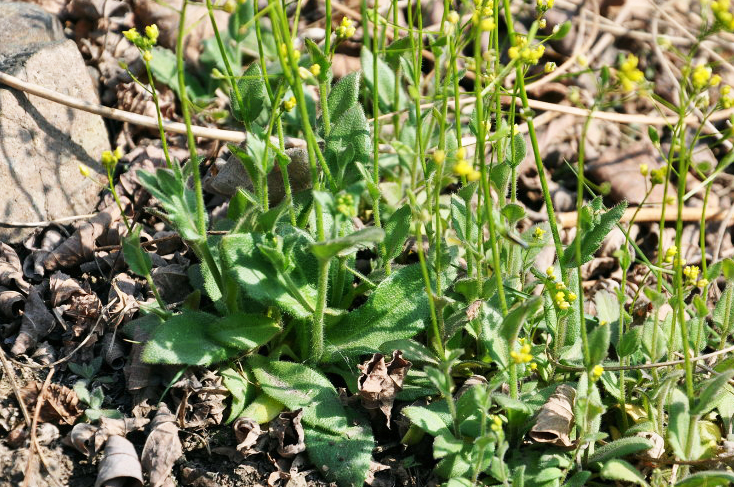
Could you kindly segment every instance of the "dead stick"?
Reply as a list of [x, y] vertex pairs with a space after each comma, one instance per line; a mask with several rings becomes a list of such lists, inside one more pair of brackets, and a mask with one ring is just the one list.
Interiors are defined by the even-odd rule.
[[[626, 209], [620, 221], [628, 224], [637, 211], [635, 222], [656, 222], [660, 220], [661, 208], [650, 207], [638, 209], [635, 207]], [[700, 207], [693, 208], [687, 207], [684, 208], [681, 216], [682, 220], [687, 222], [694, 221], [700, 221], [704, 209]], [[563, 212], [556, 215], [563, 228], [571, 228], [576, 226], [577, 218], [577, 212]], [[728, 212], [722, 208], [714, 207], [705, 209], [705, 217], [707, 221], [723, 221]], [[677, 221], [677, 207], [673, 206], [666, 207], [666, 221]], [[734, 224], [734, 218], [730, 218], [726, 225]]]

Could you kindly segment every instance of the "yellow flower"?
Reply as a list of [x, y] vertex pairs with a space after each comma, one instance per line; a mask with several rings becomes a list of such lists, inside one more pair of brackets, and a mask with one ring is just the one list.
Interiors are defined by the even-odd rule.
[[640, 167], [640, 174], [646, 177], [649, 171], [649, 168], [647, 164], [641, 164]]
[[720, 75], [716, 74], [717, 75], [713, 75], [710, 81], [710, 85], [713, 87], [718, 86], [720, 83], [722, 79]]
[[454, 25], [458, 23], [460, 18], [458, 12], [451, 10], [447, 15], [447, 19], [449, 23]]
[[638, 84], [644, 81], [644, 74], [638, 68], [638, 58], [632, 54], [628, 54], [626, 60], [622, 62], [618, 73], [618, 77], [624, 91], [630, 92], [636, 88]]
[[318, 64], [312, 64], [310, 68], [309, 69], [311, 73], [315, 76], [319, 76], [319, 75], [321, 72], [321, 66]]
[[284, 111], [288, 112], [292, 110], [296, 105], [296, 101], [295, 97], [291, 96], [288, 100], [284, 100], [282, 103], [282, 107]]
[[707, 279], [703, 278], [701, 279], [700, 279], [696, 282], [696, 286], [702, 289], [706, 287], [709, 283], [709, 282]]
[[514, 46], [508, 49], [508, 54], [511, 59], [517, 59], [519, 56], [519, 51], [518, 47]]
[[495, 27], [495, 23], [493, 19], [491, 18], [485, 18], [487, 19], [483, 19], [480, 23], [480, 30], [483, 31], [492, 31]]
[[90, 169], [89, 167], [85, 165], [80, 163], [78, 167], [80, 174], [84, 177], [89, 177], [91, 173]]
[[711, 68], [706, 66], [702, 63], [696, 66], [693, 71], [691, 75], [692, 83], [695, 88], [700, 89], [704, 88], [709, 82], [711, 78]]
[[547, 74], [552, 72], [555, 71], [556, 67], [557, 67], [555, 62], [546, 62], [544, 68], [544, 72]]
[[148, 63], [152, 60], [152, 53], [149, 51], [144, 51], [142, 56], [144, 61]]
[[467, 180], [471, 182], [478, 181], [481, 177], [481, 172], [476, 170], [472, 170], [467, 176]]
[[566, 301], [562, 301], [562, 302], [558, 304], [558, 306], [560, 309], [564, 311], [569, 309], [570, 308], [570, 304]]
[[533, 362], [532, 361], [529, 365], [529, 368], [534, 371], [537, 369], [537, 363]]
[[577, 64], [578, 62], [579, 66], [584, 67], [584, 68], [588, 66], [589, 62], [588, 63], [588, 58], [584, 55], [583, 54], [579, 54], [577, 57]]
[[538, 240], [541, 240], [544, 236], [546, 232], [545, 230], [539, 227], [536, 227], [533, 234], [533, 237]]
[[541, 18], [538, 25], [540, 29], [544, 29], [547, 25], [547, 21], [546, 18]]
[[472, 173], [473, 169], [471, 165], [464, 159], [459, 159], [453, 168], [454, 173], [459, 176], [467, 176]]
[[159, 36], [159, 30], [156, 24], [152, 24], [150, 25], [145, 27], [145, 31], [147, 36], [151, 42], [151, 43], [155, 44], [156, 43]]
[[305, 80], [306, 79], [310, 77], [312, 73], [307, 69], [301, 66], [298, 69], [299, 74], [300, 78]]
[[553, 278], [554, 274], [554, 268], [555, 267], [551, 266], [547, 268], [546, 271], [545, 270], [547, 276]]
[[456, 155], [457, 159], [465, 159], [466, 155], [466, 148], [464, 147], [459, 147], [461, 148], [457, 149]]
[[593, 367], [592, 372], [592, 380], [596, 380], [601, 377], [604, 371], [604, 369], [600, 364], [599, 366], [598, 364]]
[[445, 151], [440, 149], [437, 149], [433, 154], [433, 160], [437, 165], [441, 165], [445, 161], [446, 155], [445, 156]]
[[577, 299], [577, 295], [575, 293], [571, 292], [569, 292], [568, 296], [568, 300], [569, 302], [573, 302]]

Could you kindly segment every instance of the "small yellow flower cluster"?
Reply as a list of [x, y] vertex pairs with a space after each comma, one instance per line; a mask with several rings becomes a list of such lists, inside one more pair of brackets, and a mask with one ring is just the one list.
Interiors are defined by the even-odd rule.
[[545, 46], [541, 44], [531, 48], [528, 44], [527, 38], [518, 36], [517, 39], [517, 45], [509, 48], [508, 54], [511, 59], [518, 59], [526, 64], [537, 64], [540, 59], [543, 55], [545, 50]]
[[664, 260], [665, 263], [672, 263], [676, 255], [677, 255], [678, 251], [677, 246], [673, 245], [666, 250]]
[[437, 149], [433, 154], [432, 158], [433, 158], [434, 163], [437, 165], [442, 165], [446, 158], [445, 151], [440, 149]]
[[647, 176], [649, 172], [649, 168], [647, 164], [641, 164], [639, 169], [642, 176]]
[[109, 168], [110, 169], [115, 167], [115, 166], [123, 156], [121, 148], [117, 147], [114, 151], [105, 150], [102, 154], [101, 161], [105, 168]]
[[519, 353], [514, 350], [510, 352], [510, 357], [512, 358], [513, 362], [517, 364], [528, 363], [532, 361], [534, 357], [531, 353], [531, 346], [527, 343], [523, 343]]
[[339, 213], [343, 215], [351, 218], [356, 216], [356, 210], [354, 206], [354, 200], [352, 194], [344, 194], [339, 196], [338, 196], [336, 201], [337, 205], [336, 209]]
[[734, 104], [734, 97], [732, 97], [731, 92], [732, 89], [730, 85], [723, 85], [720, 89], [720, 94], [719, 101], [721, 104], [722, 108], [727, 109], [731, 108]]
[[686, 285], [694, 285], [702, 289], [708, 285], [709, 281], [704, 278], [698, 279], [700, 272], [699, 266], [686, 266], [683, 270], [683, 274], [686, 278]]
[[455, 25], [459, 23], [460, 17], [457, 11], [451, 10], [447, 15], [447, 20], [450, 24]]
[[542, 240], [546, 232], [545, 230], [539, 227], [536, 227], [533, 234], [533, 238], [538, 241]]
[[623, 61], [618, 72], [618, 77], [621, 85], [624, 91], [629, 92], [634, 91], [639, 84], [645, 80], [644, 75], [641, 70], [638, 69], [638, 58], [634, 55], [630, 53], [625, 61]]
[[474, 0], [475, 10], [472, 15], [472, 21], [475, 25], [479, 25], [482, 31], [486, 31], [493, 30], [495, 26], [494, 19], [494, 5], [493, 0]]
[[555, 270], [553, 266], [549, 266], [546, 270], [545, 272], [549, 279], [554, 280], [555, 280]]
[[652, 185], [663, 184], [665, 180], [667, 172], [667, 167], [662, 167], [655, 170], [650, 170], [650, 180]]
[[491, 424], [490, 428], [491, 426], [492, 431], [493, 431], [497, 433], [501, 431], [503, 422], [501, 417], [497, 415], [490, 415]]
[[78, 167], [80, 174], [84, 177], [88, 177], [91, 175], [91, 171], [89, 167], [87, 165], [80, 163]]
[[536, 3], [536, 9], [541, 12], [545, 12], [554, 7], [554, 0], [537, 0]]
[[153, 24], [145, 27], [145, 36], [141, 35], [134, 27], [129, 30], [123, 32], [123, 35], [134, 45], [139, 49], [145, 62], [150, 62], [152, 59], [151, 49], [157, 42], [159, 35], [159, 30], [156, 24]]
[[294, 96], [292, 96], [287, 100], [283, 100], [281, 105], [283, 110], [287, 112], [290, 112], [296, 105], [296, 100]]
[[592, 369], [591, 373], [591, 377], [592, 381], [595, 381], [599, 379], [603, 373], [604, 372], [604, 368], [600, 365], [596, 364]]
[[458, 149], [456, 154], [457, 160], [456, 164], [453, 167], [453, 171], [456, 175], [461, 176], [466, 176], [467, 180], [472, 181], [476, 181], [480, 179], [481, 173], [473, 168], [471, 164], [465, 159], [466, 153], [466, 149], [462, 147]]
[[544, 73], [548, 74], [556, 70], [557, 67], [555, 62], [546, 62], [544, 68]]
[[731, 0], [717, 0], [712, 2], [711, 3], [711, 8], [717, 21], [718, 22], [723, 25], [724, 28], [728, 30], [734, 30], [734, 15], [729, 11], [731, 4]]
[[356, 29], [353, 25], [353, 21], [347, 17], [343, 17], [340, 26], [336, 30], [337, 37], [340, 39], [346, 39], [351, 37], [356, 33]]
[[[281, 43], [279, 47], [280, 54], [284, 57], [287, 57], [287, 53], [288, 51], [287, 46], [285, 43]], [[300, 58], [301, 54], [300, 50], [294, 48], [293, 52], [295, 60], [298, 61]]]
[[704, 64], [700, 62], [693, 70], [691, 76], [693, 87], [700, 90], [704, 88], [711, 82], [712, 78], [712, 69]]

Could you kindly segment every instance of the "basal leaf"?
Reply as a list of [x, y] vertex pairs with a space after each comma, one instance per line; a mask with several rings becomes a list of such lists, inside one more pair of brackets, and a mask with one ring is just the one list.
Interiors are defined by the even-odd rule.
[[366, 421], [353, 415], [350, 419], [350, 426], [342, 433], [329, 432], [316, 428], [307, 425], [304, 429], [307, 452], [312, 462], [327, 479], [336, 482], [339, 487], [359, 487], [363, 485], [369, 471], [372, 457], [372, 451], [375, 445], [370, 424]]
[[368, 123], [361, 106], [355, 104], [344, 112], [335, 116], [331, 130], [326, 138], [325, 157], [335, 179], [343, 187], [356, 181], [359, 177], [359, 171], [353, 166], [355, 162], [367, 163], [370, 157], [371, 141]]
[[350, 313], [337, 325], [326, 330], [325, 336], [326, 350], [324, 361], [339, 361], [344, 356], [350, 356], [377, 351], [383, 343], [392, 340], [410, 338], [422, 331], [429, 316], [428, 298], [425, 291], [422, 273], [418, 263], [394, 271], [374, 290], [365, 304]]
[[642, 486], [646, 486], [648, 485], [641, 473], [636, 468], [626, 461], [618, 459], [614, 459], [607, 462], [602, 468], [600, 474], [603, 479], [630, 482]]
[[651, 441], [642, 437], [634, 436], [619, 439], [611, 442], [597, 449], [588, 459], [588, 463], [603, 462], [610, 459], [623, 457], [630, 454], [650, 449], [654, 446]]
[[734, 473], [721, 470], [710, 470], [695, 473], [681, 480], [675, 484], [675, 487], [705, 487], [728, 486], [734, 484]]
[[219, 318], [214, 315], [198, 311], [186, 311], [174, 316], [158, 326], [145, 346], [142, 356], [143, 362], [152, 363], [198, 365], [208, 365], [225, 360], [239, 353], [237, 348], [224, 346], [208, 337], [207, 331], [209, 327], [214, 325]]
[[600, 364], [607, 355], [610, 342], [611, 333], [611, 329], [609, 325], [599, 325], [589, 333], [588, 341], [589, 353], [589, 362], [586, 367]]
[[249, 359], [249, 363], [264, 393], [283, 404], [290, 410], [303, 409], [303, 422], [308, 425], [320, 428], [333, 433], [340, 434], [347, 431], [347, 422], [344, 410], [336, 390], [328, 379], [314, 370], [302, 364], [282, 361], [272, 361], [262, 356], [254, 356]]
[[725, 392], [724, 387], [731, 378], [734, 377], [734, 370], [728, 370], [705, 382], [698, 393], [690, 412], [691, 415], [701, 415], [706, 413], [716, 407], [719, 401], [717, 398], [721, 392]]
[[222, 318], [213, 323], [206, 330], [208, 337], [226, 347], [236, 348], [244, 352], [252, 350], [265, 344], [281, 330], [277, 321], [269, 317], [261, 315], [238, 312]]
[[230, 367], [219, 370], [219, 374], [222, 376], [224, 385], [230, 392], [232, 399], [229, 416], [226, 422], [228, 424], [237, 419], [248, 404], [254, 399], [257, 389], [253, 380], [245, 376], [240, 372]]
[[403, 409], [402, 413], [410, 419], [412, 423], [419, 427], [421, 430], [434, 436], [440, 436], [446, 434], [451, 434], [448, 428], [448, 426], [440, 416], [434, 412], [424, 407], [410, 406]]
[[295, 269], [291, 276], [297, 287], [295, 290], [289, 290], [288, 286], [270, 263], [261, 253], [257, 246], [266, 242], [261, 234], [248, 233], [246, 234], [233, 234], [223, 237], [220, 246], [221, 257], [229, 271], [228, 275], [232, 276], [244, 292], [246, 296], [259, 302], [271, 306], [276, 306], [293, 315], [300, 318], [309, 318], [315, 306], [316, 292], [313, 287], [305, 282], [299, 270]]

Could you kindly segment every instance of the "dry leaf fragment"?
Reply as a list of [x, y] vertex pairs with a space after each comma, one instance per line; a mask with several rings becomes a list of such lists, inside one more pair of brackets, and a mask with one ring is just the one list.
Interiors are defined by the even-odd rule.
[[11, 350], [12, 354], [17, 356], [35, 347], [38, 341], [46, 337], [54, 327], [55, 323], [53, 315], [48, 310], [41, 294], [42, 289], [41, 286], [34, 286], [30, 289], [22, 318], [20, 331]]
[[[71, 425], [83, 414], [83, 410], [79, 406], [79, 400], [75, 392], [67, 387], [59, 384], [52, 383], [45, 389], [43, 403], [40, 410], [39, 421], [44, 422], [55, 422], [62, 421]], [[20, 391], [24, 402], [30, 410], [34, 408], [41, 390], [41, 383], [34, 382], [29, 384]]]
[[7, 318], [17, 318], [20, 314], [24, 306], [25, 298], [20, 292], [6, 288], [7, 287], [0, 286], [0, 312]]
[[0, 242], [0, 285], [8, 286], [14, 283], [23, 293], [27, 293], [30, 287], [29, 283], [25, 281], [23, 274], [20, 260], [14, 249], [5, 243]]
[[142, 467], [149, 475], [151, 487], [160, 487], [166, 483], [174, 463], [183, 454], [182, 447], [178, 434], [179, 429], [176, 423], [176, 418], [170, 411], [165, 403], [159, 403], [159, 409], [151, 423], [151, 431], [145, 443], [141, 457]]
[[639, 453], [639, 457], [649, 460], [659, 460], [665, 454], [665, 442], [661, 435], [655, 432], [645, 431], [647, 432], [638, 432], [635, 436], [641, 437], [650, 440], [654, 445], [649, 449]]
[[282, 456], [286, 458], [293, 458], [299, 453], [305, 451], [304, 432], [301, 420], [303, 413], [302, 408], [295, 411], [280, 413], [277, 418], [270, 423], [269, 429], [269, 433], [271, 437], [276, 439], [278, 443], [277, 452]]
[[105, 447], [105, 453], [99, 465], [98, 474], [94, 487], [143, 487], [143, 481], [141, 465], [134, 447], [132, 443], [126, 439], [120, 436], [111, 436], [107, 441]]
[[263, 432], [258, 424], [255, 420], [245, 417], [241, 417], [234, 422], [233, 427], [237, 443], [236, 450], [245, 456], [261, 452], [258, 448], [255, 448], [260, 438], [263, 437]]
[[70, 433], [64, 439], [63, 443], [76, 449], [91, 459], [99, 452], [110, 436], [118, 436], [125, 437], [129, 432], [140, 430], [151, 421], [145, 418], [125, 418], [119, 419], [109, 418], [102, 416], [99, 420], [99, 426], [86, 423], [79, 423], [75, 425]]
[[570, 440], [569, 435], [574, 422], [573, 405], [575, 398], [576, 390], [570, 386], [563, 384], [557, 387], [555, 392], [541, 408], [538, 414], [536, 422], [532, 428], [529, 435], [534, 441], [542, 443], [549, 443], [556, 446], [569, 447], [573, 446], [573, 442]]
[[358, 380], [358, 386], [363, 406], [368, 409], [380, 409], [386, 417], [388, 427], [390, 426], [391, 412], [393, 403], [398, 392], [402, 390], [403, 381], [413, 363], [402, 358], [402, 351], [394, 350], [390, 363], [385, 363], [384, 355], [378, 353], [373, 355], [372, 359], [358, 366], [362, 374]]
[[57, 271], [51, 276], [49, 281], [52, 307], [56, 307], [63, 303], [75, 295], [84, 295], [89, 294], [89, 291], [83, 288], [81, 284], [75, 279], [70, 276], [59, 271]]

